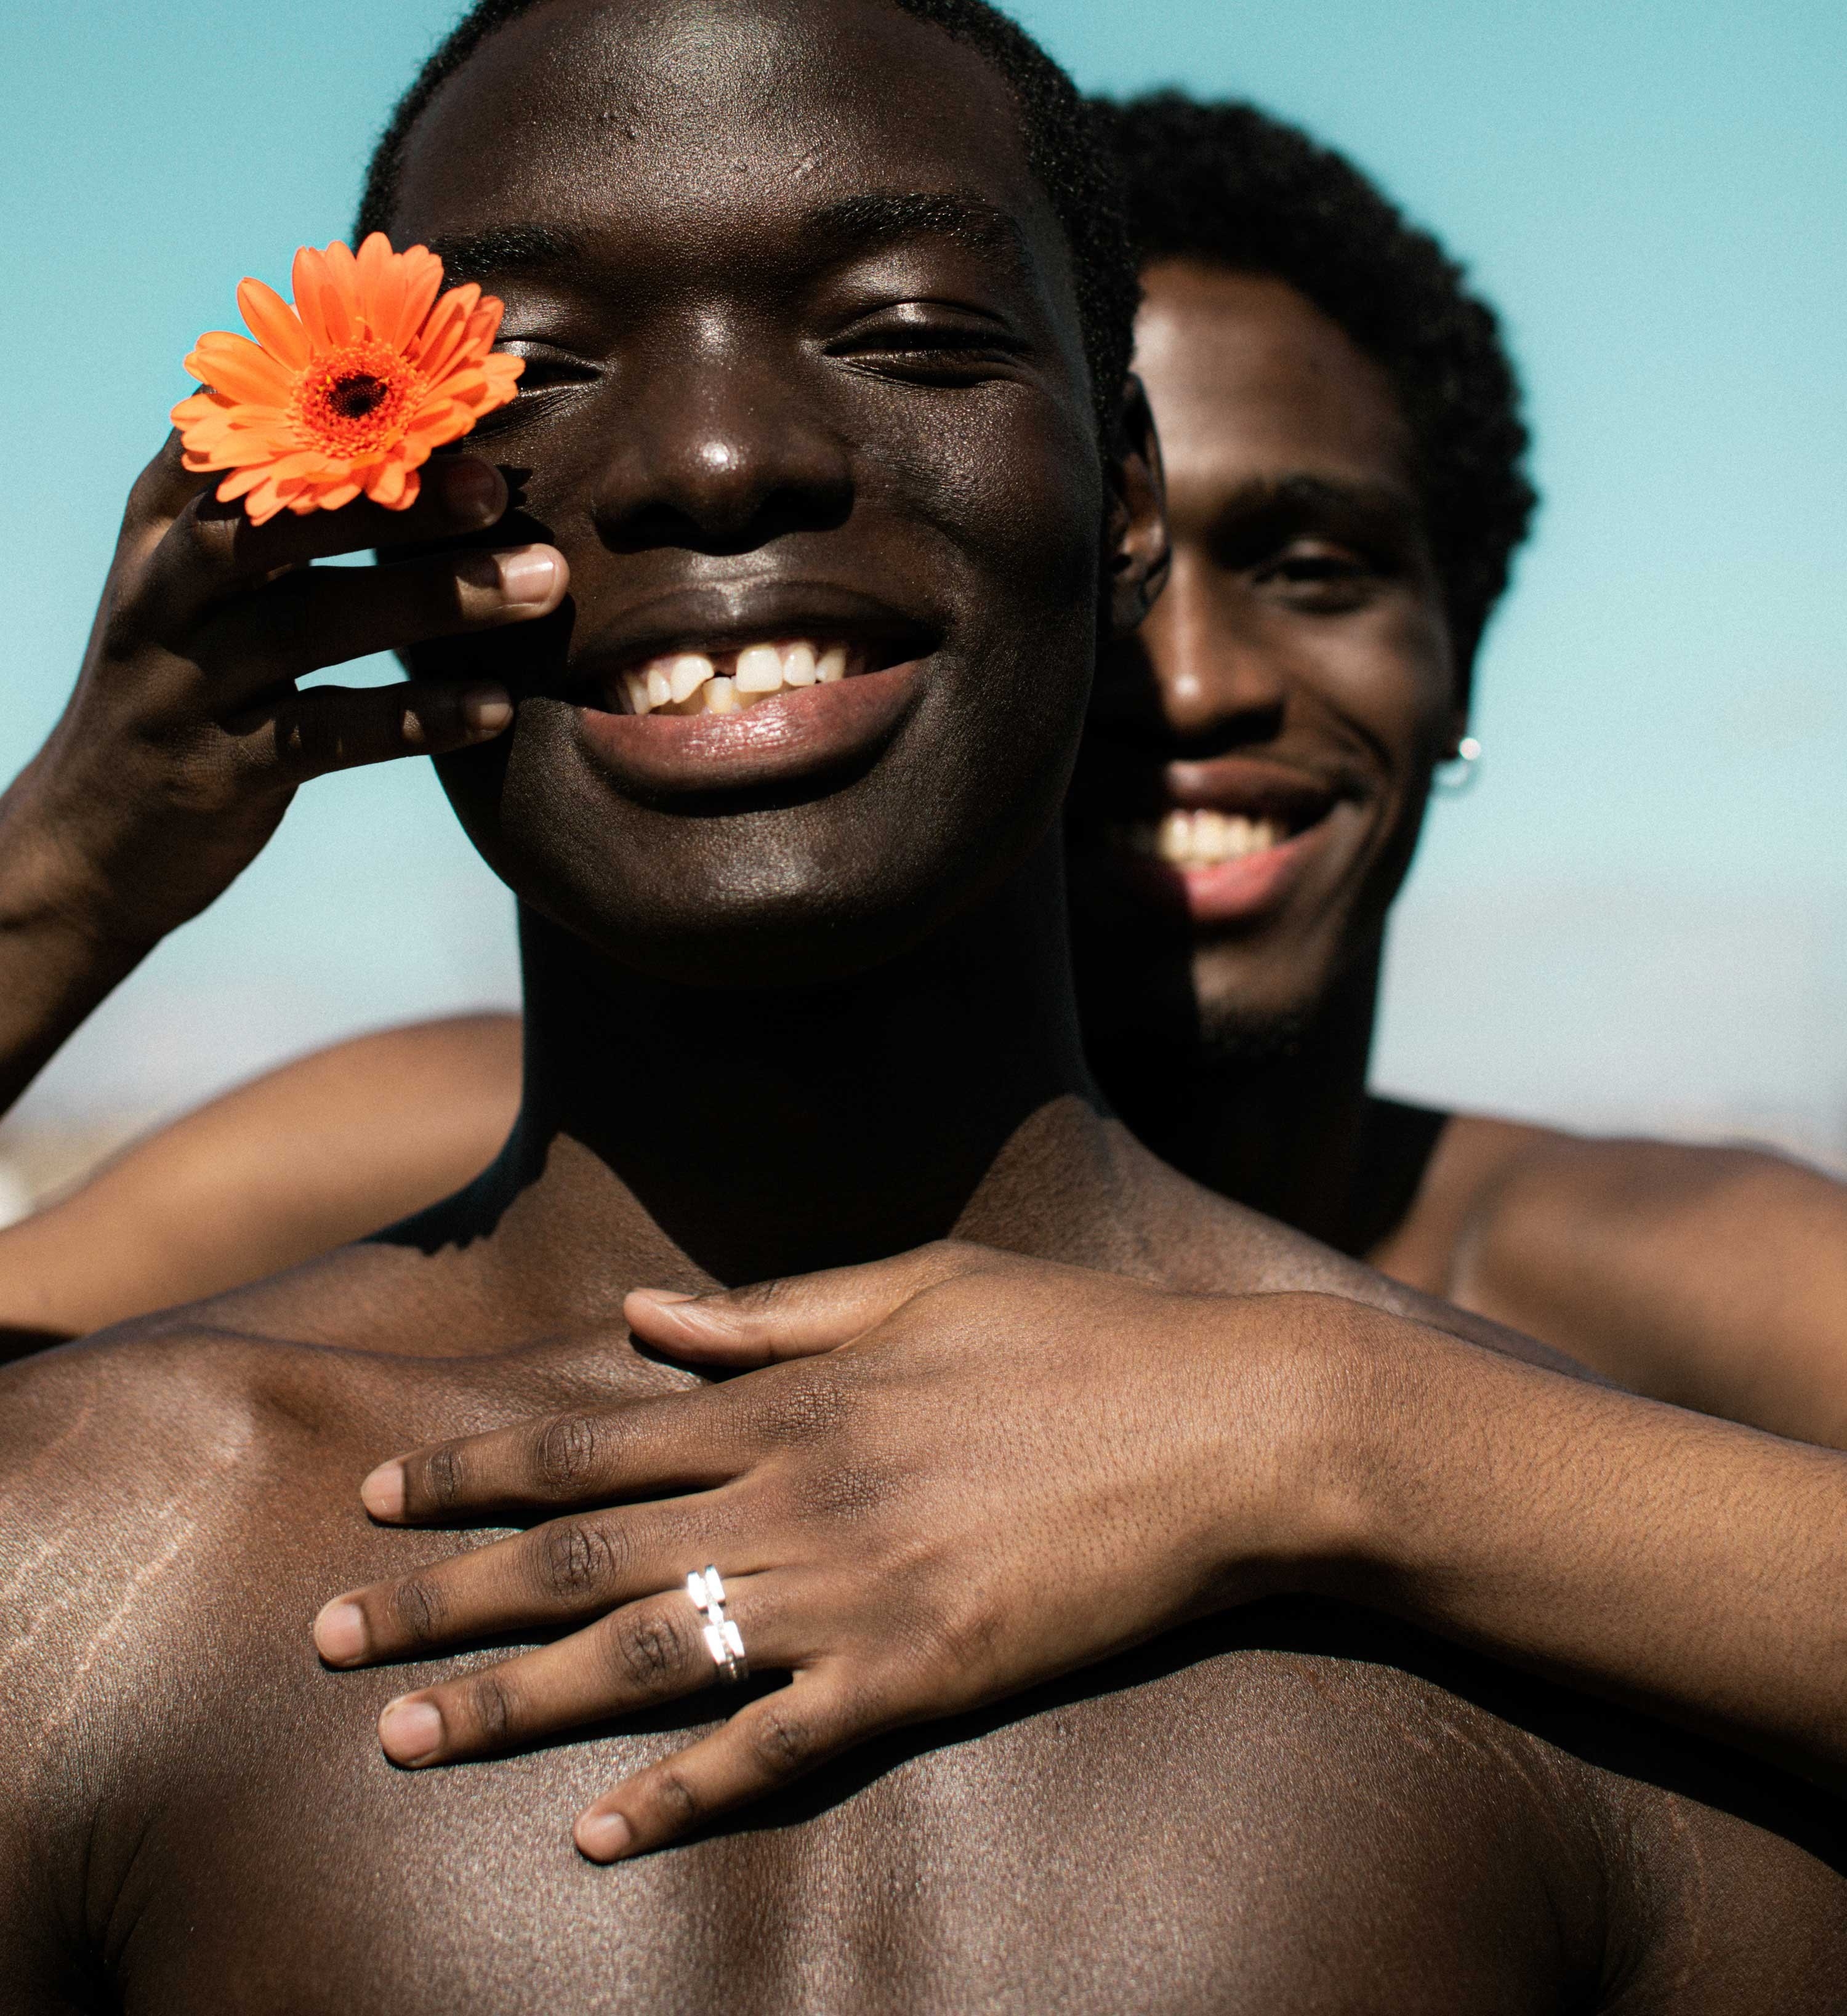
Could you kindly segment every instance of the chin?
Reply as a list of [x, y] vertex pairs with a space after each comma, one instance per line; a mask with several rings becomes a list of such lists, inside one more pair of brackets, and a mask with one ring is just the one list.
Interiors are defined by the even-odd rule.
[[[1024, 866], [1055, 813], [1055, 800], [985, 789], [961, 805], [938, 766], [899, 761], [792, 804], [753, 792], [663, 808], [637, 803], [612, 787], [597, 765], [578, 761], [566, 736], [538, 733], [492, 762], [448, 763], [444, 785], [477, 851], [525, 905], [608, 965], [668, 985], [722, 991], [824, 986], [852, 979], [905, 956], [949, 926]], [[728, 1046], [741, 1033], [725, 1030], [715, 1040]]]

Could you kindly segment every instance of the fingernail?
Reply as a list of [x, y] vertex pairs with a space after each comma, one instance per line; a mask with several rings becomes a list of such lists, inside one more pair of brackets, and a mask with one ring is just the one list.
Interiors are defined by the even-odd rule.
[[387, 1705], [380, 1718], [379, 1733], [382, 1746], [391, 1760], [402, 1766], [412, 1766], [427, 1759], [441, 1744], [444, 1730], [440, 1712], [429, 1701], [401, 1697]]
[[374, 1518], [394, 1519], [403, 1515], [405, 1501], [405, 1480], [402, 1464], [393, 1460], [379, 1466], [362, 1481], [360, 1494], [365, 1507]]
[[496, 555], [501, 590], [507, 602], [515, 604], [541, 604], [550, 598], [556, 580], [557, 556], [545, 547], [515, 549]]
[[504, 497], [504, 485], [496, 470], [478, 458], [464, 457], [441, 462], [441, 493], [443, 502], [452, 516], [485, 525], [499, 515]]
[[472, 733], [490, 734], [500, 733], [513, 718], [513, 706], [507, 690], [497, 685], [486, 684], [465, 688], [459, 696], [459, 711], [463, 724]]
[[672, 1305], [699, 1299], [699, 1296], [695, 1293], [648, 1288], [640, 1288], [631, 1291], [634, 1297], [659, 1305]]
[[580, 1852], [590, 1859], [609, 1862], [623, 1855], [632, 1844], [632, 1831], [626, 1820], [618, 1813], [590, 1813], [580, 1816], [574, 1830], [574, 1841]]
[[361, 1657], [367, 1649], [368, 1636], [365, 1616], [358, 1605], [342, 1598], [327, 1604], [317, 1616], [313, 1629], [314, 1642], [321, 1657], [329, 1663], [342, 1664]]

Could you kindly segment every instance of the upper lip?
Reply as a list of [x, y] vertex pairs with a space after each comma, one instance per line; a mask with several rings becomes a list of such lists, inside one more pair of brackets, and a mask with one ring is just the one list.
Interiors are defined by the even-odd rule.
[[590, 689], [667, 653], [682, 650], [721, 652], [769, 640], [806, 639], [858, 645], [877, 670], [926, 655], [941, 642], [942, 627], [859, 589], [834, 582], [796, 580], [715, 584], [673, 591], [643, 601], [609, 621], [572, 652], [571, 682]]
[[1118, 819], [1156, 819], [1172, 810], [1214, 809], [1253, 819], [1273, 821], [1294, 834], [1320, 822], [1351, 789], [1339, 781], [1318, 777], [1292, 765], [1250, 757], [1226, 756], [1199, 761], [1171, 761], [1163, 765], [1111, 765], [1108, 778], [1094, 777], [1084, 795], [1089, 809]]

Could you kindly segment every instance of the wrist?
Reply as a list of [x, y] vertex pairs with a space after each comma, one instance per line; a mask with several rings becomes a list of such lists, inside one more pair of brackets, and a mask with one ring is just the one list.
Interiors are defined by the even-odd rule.
[[110, 878], [58, 819], [47, 812], [34, 788], [35, 765], [30, 765], [0, 799], [0, 937], [13, 960], [27, 957], [41, 966], [45, 980], [93, 968], [117, 979], [146, 954], [162, 934], [139, 923], [125, 925], [110, 900]]
[[1442, 1342], [1422, 1327], [1338, 1296], [1309, 1294], [1255, 1297], [1240, 1306], [1247, 1351], [1253, 1324], [1260, 1327], [1265, 1370], [1255, 1405], [1241, 1377], [1234, 1407], [1246, 1413], [1245, 1459], [1260, 1481], [1262, 1512], [1255, 1526], [1265, 1545], [1261, 1567], [1266, 1593], [1314, 1594], [1392, 1608], [1388, 1593], [1408, 1567], [1418, 1497], [1428, 1495], [1438, 1477]]

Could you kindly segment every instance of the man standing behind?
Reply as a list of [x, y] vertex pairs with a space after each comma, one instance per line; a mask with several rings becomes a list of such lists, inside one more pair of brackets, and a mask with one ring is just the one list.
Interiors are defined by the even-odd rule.
[[1793, 1435], [1847, 1446], [1847, 1188], [1770, 1153], [1575, 1137], [1550, 1129], [1412, 1108], [1370, 1093], [1367, 1081], [1387, 917], [1415, 849], [1434, 771], [1466, 738], [1476, 653], [1532, 510], [1517, 384], [1492, 312], [1466, 290], [1460, 270], [1344, 159], [1253, 108], [1164, 95], [1102, 110], [1122, 168], [1145, 290], [1136, 348], [1166, 459], [1174, 559], [1170, 582], [1139, 636], [1104, 662], [1071, 803], [1069, 872], [1086, 1042], [1100, 1081], [1139, 1136], [1196, 1179], [1428, 1291], [1537, 1336], [1637, 1390]]
[[[687, 1593], [689, 1517], [708, 1517], [736, 1655], [792, 1679], [747, 1701], [733, 1724], [765, 1777], [796, 1771], [851, 1701], [808, 1633], [823, 1587], [778, 1558], [779, 1527], [722, 1481], [747, 1433], [795, 1460], [820, 1427], [802, 1372], [695, 1393], [593, 1323], [627, 1285], [746, 1277], [900, 1249], [949, 1226], [1035, 1261], [1139, 1273], [1192, 1408], [1230, 1424], [1193, 1489], [1273, 1517], [1272, 1573], [1345, 1545], [1340, 1506], [1302, 1503], [1291, 1463], [1255, 1464], [1226, 1388], [1225, 1293], [1255, 1291], [1289, 1352], [1243, 1368], [1310, 1382], [1330, 1408], [1379, 1356], [1471, 1327], [1352, 1265], [1175, 1177], [1100, 1112], [1079, 1053], [1057, 906], [1057, 818], [1098, 638], [1132, 628], [1164, 548], [1150, 442], [1122, 387], [1132, 290], [1068, 84], [1019, 33], [972, 0], [502, 0], [477, 9], [436, 59], [387, 143], [372, 201], [401, 241], [427, 240], [507, 300], [509, 341], [542, 359], [499, 436], [571, 576], [571, 623], [417, 657], [496, 666], [520, 696], [511, 736], [445, 765], [458, 815], [521, 899], [529, 1064], [521, 1121], [495, 1169], [398, 1240], [350, 1251], [232, 1299], [12, 1369], [0, 1395], [9, 1718], [0, 1730], [0, 1995], [20, 2011], [111, 2000], [143, 2009], [1022, 2008], [1777, 2011], [1822, 2006], [1842, 1978], [1843, 1888], [1770, 1787], [1752, 1806], [1701, 1750], [1595, 1720], [1614, 1769], [1567, 1747], [1594, 1733], [1543, 1690], [1489, 1708], [1441, 1650], [1328, 1604], [1255, 1643], [1208, 1627], [767, 1810], [772, 1821], [601, 1871], [570, 1858], [549, 1810], [664, 1747], [656, 1727], [481, 1768], [394, 1774], [369, 1741], [383, 1685], [281, 1651], [326, 1586], [402, 1568], [430, 1543], [365, 1525], [350, 1485], [381, 1446], [618, 1399], [632, 1454], [670, 1420], [702, 1425], [674, 1499], [605, 1549], [550, 1556], [560, 1594], [590, 1573], [629, 1582], [606, 1638], [624, 1709], [663, 1706], [715, 1678]], [[142, 491], [121, 588], [241, 571], [254, 595], [314, 528], [214, 534], [169, 457]], [[751, 707], [638, 718], [627, 682], [665, 654], [769, 653], [787, 668], [806, 647], [848, 671]], [[1176, 1405], [1173, 1384], [1083, 1407], [1050, 1348], [1043, 1413], [1070, 1442], [1137, 1447]], [[926, 1406], [818, 1480], [826, 1503], [869, 1510]], [[654, 1777], [628, 1845], [700, 1802], [693, 1753]], [[1532, 1366], [1496, 1358], [1536, 1404], [1581, 1390]], [[1053, 1597], [1068, 1526], [1038, 1532]], [[942, 1628], [886, 1606], [894, 1644]], [[1132, 1575], [1146, 1599], [1225, 1600]], [[538, 1654], [527, 1705], [564, 1671]]]

